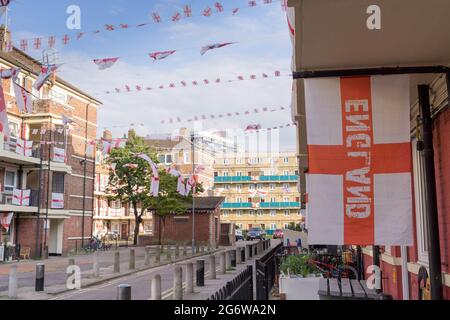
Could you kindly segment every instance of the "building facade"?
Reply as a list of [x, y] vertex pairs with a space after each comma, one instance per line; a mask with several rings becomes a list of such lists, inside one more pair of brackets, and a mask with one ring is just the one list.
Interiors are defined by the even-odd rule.
[[[383, 23], [385, 27], [374, 32], [365, 28], [367, 3], [355, 0], [348, 1], [344, 4], [337, 4], [336, 1], [288, 0], [289, 31], [292, 37], [294, 51], [293, 60], [293, 72], [331, 70], [428, 65], [450, 66], [450, 56], [441, 53], [450, 49], [448, 43], [439, 40], [448, 38], [448, 20], [444, 17], [438, 18], [437, 13], [449, 6], [448, 2], [442, 1], [416, 2], [405, 9], [404, 3], [381, 0], [375, 1], [385, 13], [390, 10], [390, 15], [383, 15]], [[417, 93], [417, 85], [429, 85], [432, 122], [437, 201], [439, 242], [442, 276], [443, 299], [450, 299], [450, 182], [450, 109], [449, 104], [450, 74], [442, 74], [414, 74], [410, 76], [411, 88], [411, 134], [413, 169], [412, 175], [413, 193], [413, 229], [414, 241], [412, 246], [392, 246], [380, 247], [380, 263], [383, 292], [391, 295], [396, 299], [415, 300], [419, 299], [419, 270], [425, 268], [429, 278], [430, 270], [429, 251], [430, 241], [427, 222], [428, 211], [425, 178], [424, 155], [417, 148], [417, 141], [421, 139], [421, 131]], [[308, 171], [308, 152], [306, 134], [304, 79], [294, 79], [293, 90], [292, 116], [297, 125], [299, 167], [302, 198], [306, 196], [305, 175]], [[373, 263], [373, 248], [370, 246], [362, 248], [365, 269]], [[433, 28], [428, 22], [414, 28], [416, 18], [422, 21], [433, 21]], [[326, 25], [333, 25], [332, 40], [324, 34], [331, 35], [329, 29], [319, 27]], [[415, 38], [407, 37], [405, 29], [410, 34], [415, 34]], [[354, 52], [356, 42], [359, 52]], [[431, 28], [421, 28], [424, 24]], [[420, 47], [412, 48], [419, 43]], [[397, 14], [401, 11], [404, 16]]]
[[228, 155], [216, 157], [214, 168], [214, 187], [215, 195], [226, 197], [221, 209], [221, 222], [234, 222], [240, 228], [246, 230], [252, 227], [259, 226], [267, 230], [273, 230], [281, 228], [287, 228], [291, 223], [300, 224], [305, 221], [301, 210], [300, 195], [297, 189], [298, 179], [298, 168], [296, 152], [286, 152], [274, 155], [261, 153], [257, 154]]
[[[0, 64], [1, 69], [22, 68], [19, 77], [20, 85], [33, 94], [33, 105], [31, 113], [21, 113], [17, 106], [10, 78], [2, 81], [11, 135], [9, 140], [0, 139], [0, 171], [1, 193], [0, 211], [3, 221], [11, 219], [10, 228], [0, 227], [1, 244], [11, 252], [21, 247], [29, 249], [32, 257], [40, 257], [48, 255], [64, 255], [81, 244], [81, 240], [90, 238], [92, 233], [93, 192], [94, 184], [94, 164], [93, 155], [86, 154], [87, 142], [96, 139], [97, 125], [97, 110], [102, 105], [99, 101], [59, 77], [55, 77], [46, 83], [39, 92], [31, 87], [36, 80], [42, 65], [36, 60], [15, 48], [10, 52], [3, 51], [10, 33], [2, 29]], [[70, 125], [64, 125], [63, 120], [64, 116], [74, 122]], [[24, 152], [24, 144], [28, 147], [29, 152]]]

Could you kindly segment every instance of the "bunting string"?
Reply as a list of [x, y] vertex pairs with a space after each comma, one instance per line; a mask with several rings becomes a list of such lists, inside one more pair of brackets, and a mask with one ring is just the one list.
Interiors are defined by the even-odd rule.
[[286, 0], [250, 0], [240, 7], [225, 9], [225, 6], [219, 1], [215, 2], [213, 6], [208, 6], [195, 15], [190, 5], [184, 5], [181, 12], [177, 11], [170, 16], [163, 17], [157, 10], [150, 13], [151, 21], [144, 22], [136, 24], [124, 23], [117, 24], [105, 23], [102, 28], [90, 31], [82, 31], [72, 34], [52, 35], [43, 37], [29, 38], [25, 38], [13, 41], [14, 40], [7, 41], [4, 49], [8, 52], [13, 51], [14, 46], [25, 52], [40, 50], [48, 48], [54, 48], [58, 45], [65, 46], [82, 39], [89, 35], [98, 35], [104, 33], [108, 33], [120, 30], [140, 29], [147, 26], [168, 22], [171, 23], [177, 23], [183, 19], [199, 17], [209, 18], [216, 15], [228, 13], [233, 16], [238, 14], [243, 9], [255, 8], [263, 5], [267, 6], [280, 1], [283, 11], [286, 11]]

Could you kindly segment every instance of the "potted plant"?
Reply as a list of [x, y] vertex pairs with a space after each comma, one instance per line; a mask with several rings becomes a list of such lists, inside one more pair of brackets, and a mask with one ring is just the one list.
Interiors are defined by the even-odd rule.
[[321, 274], [320, 270], [316, 268], [316, 266], [310, 263], [311, 257], [309, 254], [298, 254], [296, 255], [290, 255], [283, 258], [280, 264], [280, 268], [281, 274], [279, 280], [279, 286], [280, 296], [282, 293], [286, 300], [318, 300], [319, 298], [317, 293]]

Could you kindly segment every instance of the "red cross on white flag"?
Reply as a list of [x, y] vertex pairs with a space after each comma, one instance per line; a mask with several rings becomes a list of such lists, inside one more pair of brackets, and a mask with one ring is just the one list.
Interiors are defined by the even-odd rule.
[[30, 198], [31, 190], [26, 190], [14, 189], [13, 192], [12, 204], [18, 206], [29, 206], [30, 204]]
[[214, 6], [215, 6], [217, 12], [223, 12], [224, 10], [224, 8], [220, 2], [216, 2]]
[[305, 97], [309, 166], [307, 186], [308, 190], [309, 244], [344, 245], [412, 245], [412, 213], [410, 119], [409, 76], [396, 76], [387, 76], [305, 79]]
[[185, 17], [191, 17], [192, 15], [192, 11], [190, 6], [189, 5], [185, 5], [183, 9], [183, 10]]

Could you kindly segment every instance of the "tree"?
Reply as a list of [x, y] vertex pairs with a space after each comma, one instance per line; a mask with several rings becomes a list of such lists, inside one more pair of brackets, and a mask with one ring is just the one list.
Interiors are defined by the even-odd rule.
[[[109, 197], [110, 200], [120, 200], [121, 202], [132, 206], [135, 219], [134, 237], [133, 242], [136, 246], [138, 238], [140, 225], [142, 222], [142, 216], [145, 212], [147, 208], [145, 204], [148, 203], [148, 198], [150, 198], [151, 169], [149, 163], [143, 159], [136, 157], [136, 154], [143, 153], [150, 157], [152, 160], [156, 161], [156, 154], [144, 143], [144, 139], [133, 134], [129, 138], [126, 144], [125, 148], [115, 149], [112, 150], [106, 162], [114, 168], [110, 171], [109, 184], [107, 189], [112, 196]], [[140, 211], [137, 209], [140, 204]]]

